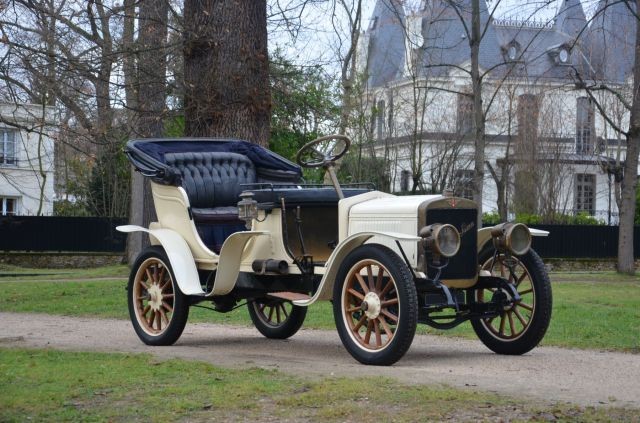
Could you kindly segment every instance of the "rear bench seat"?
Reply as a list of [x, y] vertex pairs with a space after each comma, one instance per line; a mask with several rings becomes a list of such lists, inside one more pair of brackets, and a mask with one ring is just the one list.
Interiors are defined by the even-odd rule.
[[181, 153], [166, 153], [164, 157], [165, 163], [177, 171], [181, 175], [182, 181], [181, 185], [185, 190], [189, 199], [192, 214], [201, 239], [209, 248], [218, 253], [225, 239], [231, 234], [245, 229], [244, 222], [238, 219], [237, 202], [242, 191], [241, 184], [256, 183], [256, 170], [251, 160], [240, 154], [225, 152], [183, 152]]

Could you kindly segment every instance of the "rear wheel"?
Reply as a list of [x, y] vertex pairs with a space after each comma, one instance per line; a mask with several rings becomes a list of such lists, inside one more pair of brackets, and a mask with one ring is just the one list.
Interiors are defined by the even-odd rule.
[[295, 306], [289, 301], [279, 299], [261, 298], [252, 301], [248, 303], [248, 309], [252, 322], [261, 334], [270, 339], [285, 339], [291, 337], [301, 328], [307, 313], [307, 307]]
[[[490, 318], [472, 320], [473, 329], [483, 343], [490, 349], [498, 354], [517, 355], [524, 354], [537, 346], [544, 336], [550, 322], [552, 307], [552, 298], [551, 285], [544, 264], [538, 255], [532, 250], [521, 256], [513, 256], [507, 257], [503, 254], [498, 254], [494, 260], [492, 248], [487, 248], [480, 254], [479, 261], [483, 270], [490, 271], [492, 275], [502, 277], [514, 285], [522, 299], [505, 308], [500, 315]], [[496, 289], [479, 289], [474, 291], [473, 301], [480, 303], [491, 301]]]
[[389, 248], [375, 244], [368, 244], [357, 248], [348, 255], [341, 265], [334, 285], [333, 302], [334, 316], [339, 335], [347, 351], [357, 360], [364, 364], [379, 365], [391, 365], [400, 359], [410, 347], [414, 336], [417, 324], [417, 293], [410, 273], [404, 262]]
[[153, 246], [144, 250], [138, 257], [132, 269], [128, 284], [128, 305], [130, 317], [135, 331], [141, 340], [147, 345], [170, 345], [176, 342], [182, 334], [187, 321], [189, 308], [185, 297], [177, 286], [169, 261], [164, 250], [160, 247]]

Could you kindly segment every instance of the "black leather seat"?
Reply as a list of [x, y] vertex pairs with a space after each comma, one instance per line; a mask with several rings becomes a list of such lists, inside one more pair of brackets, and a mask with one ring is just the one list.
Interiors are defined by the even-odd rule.
[[256, 183], [256, 170], [252, 161], [244, 155], [227, 152], [182, 152], [184, 153], [165, 153], [165, 163], [177, 171], [181, 177], [181, 185], [185, 190], [189, 199], [193, 218], [201, 240], [214, 252], [219, 253], [222, 246], [227, 237], [236, 232], [245, 230], [244, 222], [238, 219], [237, 203], [242, 190], [241, 184]]
[[256, 170], [250, 159], [240, 154], [225, 152], [186, 152], [182, 153], [165, 153], [165, 163], [179, 172], [182, 179], [181, 185], [187, 193], [191, 206], [195, 222], [216, 222], [233, 221], [238, 222], [236, 205], [239, 200], [239, 195], [242, 191], [241, 184], [256, 183]]

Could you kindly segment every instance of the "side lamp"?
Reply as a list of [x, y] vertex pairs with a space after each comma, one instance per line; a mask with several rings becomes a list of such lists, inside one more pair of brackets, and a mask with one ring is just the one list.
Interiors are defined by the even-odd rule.
[[238, 211], [238, 219], [245, 221], [245, 225], [247, 229], [251, 229], [253, 219], [257, 219], [258, 215], [257, 201], [253, 199], [254, 193], [249, 191], [245, 191], [240, 194], [241, 200], [237, 203]]

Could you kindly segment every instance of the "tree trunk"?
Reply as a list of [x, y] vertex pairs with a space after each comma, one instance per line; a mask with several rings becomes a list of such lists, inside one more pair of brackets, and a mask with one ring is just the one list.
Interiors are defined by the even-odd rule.
[[[635, 274], [634, 251], [634, 225], [636, 192], [637, 186], [637, 172], [640, 136], [640, 24], [636, 20], [636, 36], [633, 89], [633, 99], [630, 118], [629, 129], [627, 136], [626, 156], [621, 191], [621, 202], [619, 227], [618, 260], [617, 266], [619, 272], [631, 274]], [[636, 1], [636, 10], [640, 10], [640, 0]]]
[[[355, 7], [356, 11], [354, 16], [349, 16], [350, 28], [350, 37], [348, 50], [341, 65], [342, 106], [341, 110], [339, 126], [339, 134], [345, 134], [349, 125], [349, 121], [353, 107], [354, 86], [357, 69], [356, 54], [361, 28], [361, 6], [362, 0], [357, 0]], [[345, 13], [349, 14], [350, 10], [343, 4]]]
[[245, 139], [266, 146], [269, 140], [271, 103], [268, 72], [268, 60], [266, 18], [266, 0], [185, 0], [184, 7], [185, 40], [184, 46], [185, 100], [185, 133], [190, 136], [207, 136]]
[[478, 228], [482, 228], [482, 217], [483, 209], [482, 205], [483, 195], [484, 170], [485, 160], [485, 124], [482, 101], [482, 83], [479, 68], [479, 57], [481, 37], [480, 8], [479, 0], [472, 0], [471, 35], [469, 41], [471, 57], [471, 68], [472, 92], [474, 105], [475, 141], [474, 168], [474, 187], [473, 200], [477, 203], [478, 211], [478, 218], [477, 220]]
[[508, 177], [508, 153], [505, 159], [505, 164], [501, 164], [500, 167], [501, 174], [500, 177], [498, 176], [490, 162], [486, 160], [486, 165], [493, 179], [496, 186], [497, 196], [497, 205], [499, 217], [501, 222], [506, 222], [508, 212], [507, 208], [506, 193], [506, 188]]
[[[166, 107], [166, 52], [164, 48], [167, 38], [167, 24], [169, 5], [167, 0], [154, 0], [140, 3], [139, 18], [138, 54], [137, 75], [135, 85], [138, 89], [138, 96], [135, 101], [137, 106], [137, 119], [136, 132], [138, 137], [153, 138], [162, 137], [164, 130], [163, 126]], [[131, 224], [148, 227], [151, 222], [157, 220], [149, 181], [137, 172], [132, 173], [132, 192], [130, 218]], [[147, 234], [135, 233], [130, 235], [127, 251], [128, 260], [131, 264], [141, 250], [149, 245]]]
[[125, 96], [127, 109], [131, 112], [137, 109], [136, 62], [134, 37], [136, 13], [136, 0], [124, 0], [124, 17], [122, 41], [124, 52], [124, 56], [122, 60], [123, 66]]

